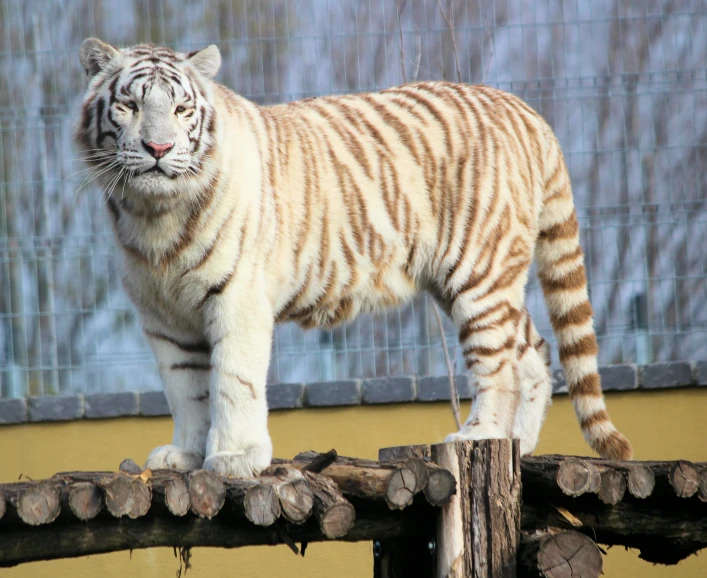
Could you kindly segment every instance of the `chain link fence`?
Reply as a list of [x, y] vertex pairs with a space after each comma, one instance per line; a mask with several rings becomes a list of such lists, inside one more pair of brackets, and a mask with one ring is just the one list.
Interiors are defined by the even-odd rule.
[[[100, 192], [84, 179], [71, 142], [71, 125], [86, 82], [77, 57], [82, 39], [93, 35], [120, 47], [146, 41], [189, 52], [215, 42], [222, 50], [223, 64], [218, 80], [259, 103], [268, 104], [316, 95], [373, 90], [414, 80], [444, 79], [493, 85], [523, 97], [551, 123], [560, 139], [572, 177], [599, 338], [601, 364], [707, 359], [707, 6], [703, 0], [624, 2], [617, 0], [261, 0], [0, 0], [0, 396], [17, 396], [80, 392], [159, 389], [155, 365], [115, 271], [115, 250]], [[330, 331], [304, 332], [290, 324], [277, 328], [269, 379], [274, 383], [391, 375], [440, 375], [446, 373], [438, 326], [428, 298], [420, 297], [407, 307]], [[528, 288], [528, 305], [542, 334], [551, 335], [540, 291], [534, 280]], [[444, 321], [451, 345], [457, 344], [453, 327]]]

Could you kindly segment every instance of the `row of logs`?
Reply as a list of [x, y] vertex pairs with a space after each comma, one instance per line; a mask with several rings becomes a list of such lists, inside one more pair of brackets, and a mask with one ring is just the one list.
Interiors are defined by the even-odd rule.
[[386, 463], [340, 457], [333, 451], [326, 454], [308, 452], [299, 455], [292, 461], [277, 460], [258, 479], [240, 480], [223, 478], [205, 470], [184, 473], [162, 470], [142, 470], [130, 460], [122, 462], [119, 472], [62, 472], [47, 480], [0, 485], [0, 518], [33, 526], [51, 523], [61, 515], [87, 521], [99, 516], [139, 518], [146, 515], [153, 506], [180, 518], [190, 512], [202, 518], [210, 519], [223, 511], [236, 518], [245, 519], [258, 526], [271, 526], [281, 517], [292, 524], [301, 524], [314, 514], [323, 534], [330, 539], [343, 538], [355, 523], [355, 510], [348, 498], [383, 501], [394, 511], [410, 506], [416, 494], [423, 493], [433, 506], [448, 502], [456, 489], [454, 477], [447, 471], [417, 458]]
[[[565, 495], [575, 497], [585, 494], [596, 494], [601, 501], [608, 505], [615, 505], [623, 499], [627, 490], [632, 497], [645, 500], [657, 491], [661, 493], [672, 493], [679, 498], [689, 498], [695, 496], [703, 502], [707, 502], [707, 468], [684, 460], [669, 462], [619, 462], [588, 458], [583, 459], [574, 457], [562, 459], [558, 456], [549, 455], [523, 459], [524, 483], [532, 477], [536, 478], [554, 476], [557, 484]], [[552, 461], [559, 464], [556, 471], [547, 467]]]

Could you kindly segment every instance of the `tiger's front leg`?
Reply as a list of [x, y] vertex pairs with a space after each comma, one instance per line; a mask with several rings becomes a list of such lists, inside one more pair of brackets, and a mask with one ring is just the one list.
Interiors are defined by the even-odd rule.
[[212, 348], [210, 386], [210, 402], [211, 424], [207, 440], [204, 468], [228, 477], [247, 478], [256, 476], [271, 463], [272, 445], [267, 426], [267, 406], [265, 389], [274, 323], [273, 316], [263, 288], [239, 288], [238, 292], [227, 286], [222, 293], [212, 296], [205, 305], [207, 332]]
[[153, 327], [148, 324], [145, 328], [145, 333], [155, 356], [168, 403], [174, 424], [173, 444], [156, 447], [148, 457], [144, 467], [152, 469], [167, 469], [194, 470], [202, 467], [205, 452], [206, 438], [209, 428], [209, 395], [210, 349], [207, 343], [182, 337], [176, 338], [164, 330]]

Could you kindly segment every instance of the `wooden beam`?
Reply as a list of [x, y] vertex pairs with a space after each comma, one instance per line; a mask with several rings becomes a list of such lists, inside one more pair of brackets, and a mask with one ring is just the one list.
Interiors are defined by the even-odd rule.
[[379, 454], [380, 459], [402, 458], [406, 456], [431, 459], [438, 467], [452, 473], [456, 481], [456, 493], [448, 503], [442, 506], [438, 518], [435, 542], [437, 563], [435, 576], [449, 578], [472, 576], [477, 577], [515, 578], [517, 551], [520, 539], [520, 501], [521, 491], [519, 443], [512, 440], [485, 440], [476, 442], [461, 442], [423, 446], [413, 446], [383, 449]]
[[[521, 462], [523, 488], [522, 529], [527, 532], [553, 527], [581, 532], [603, 544], [624, 546], [639, 549], [641, 558], [654, 563], [673, 564], [707, 546], [707, 504], [700, 497], [700, 481], [707, 469], [707, 464], [694, 464], [685, 461], [667, 462], [618, 462], [589, 458], [570, 458], [566, 456], [549, 455], [523, 458]], [[600, 484], [585, 482], [589, 477], [594, 477], [593, 471], [599, 472]]]

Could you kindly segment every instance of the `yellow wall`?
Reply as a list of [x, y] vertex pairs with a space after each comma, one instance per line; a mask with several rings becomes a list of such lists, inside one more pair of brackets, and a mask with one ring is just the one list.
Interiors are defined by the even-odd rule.
[[[0, 427], [0, 482], [15, 481], [20, 474], [36, 479], [49, 476], [58, 471], [116, 469], [121, 460], [129, 456], [141, 463], [151, 448], [171, 438], [171, 421], [166, 418], [128, 418], [102, 421], [86, 421], [58, 424], [38, 424]], [[325, 451], [333, 447], [341, 454], [376, 459], [379, 447], [440, 441], [453, 425], [449, 405], [439, 403], [392, 406], [284, 411], [272, 413], [270, 424], [277, 457], [291, 457], [303, 450]], [[608, 404], [614, 421], [634, 443], [637, 459], [664, 460], [682, 458], [697, 461], [707, 461], [704, 409], [707, 405], [707, 389], [609, 394]], [[295, 557], [285, 546], [249, 548], [235, 550], [195, 549], [187, 578], [207, 578], [287, 575], [291, 577], [372, 577], [371, 544], [315, 543], [309, 546], [305, 558]], [[153, 549], [93, 556], [86, 558], [27, 564], [0, 572], [3, 578], [23, 578], [51, 576], [78, 578], [100, 576], [104, 578], [174, 576], [178, 565], [170, 549]], [[689, 559], [674, 567], [654, 566], [637, 559], [636, 553], [613, 547], [605, 559], [605, 576], [632, 578], [707, 576], [707, 552]], [[586, 455], [587, 451], [567, 398], [555, 400], [543, 430], [538, 453], [560, 453]]]

